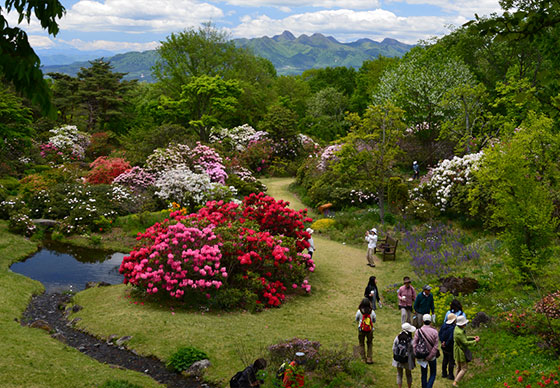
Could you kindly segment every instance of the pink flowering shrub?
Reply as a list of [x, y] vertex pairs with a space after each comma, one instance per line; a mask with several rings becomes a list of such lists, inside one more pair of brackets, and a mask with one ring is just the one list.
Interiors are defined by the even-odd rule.
[[156, 179], [155, 175], [152, 174], [137, 166], [124, 172], [119, 175], [114, 179], [112, 183], [127, 187], [136, 192], [145, 190], [149, 187], [154, 185]]
[[224, 185], [229, 174], [226, 173], [222, 158], [220, 156], [213, 148], [203, 145], [198, 141], [196, 146], [192, 151], [190, 155], [192, 161], [195, 167], [200, 166], [206, 174], [210, 176], [212, 182], [216, 182]]
[[232, 202], [212, 201], [196, 213], [185, 215], [179, 211], [170, 213], [170, 218], [149, 228], [138, 236], [139, 244], [123, 261], [119, 271], [125, 275], [125, 282], [144, 290], [149, 294], [163, 294], [182, 299], [187, 291], [203, 291], [210, 296], [228, 289], [247, 290], [257, 296], [256, 304], [267, 307], [278, 307], [285, 301], [287, 291], [299, 288], [309, 293], [311, 289], [306, 276], [316, 268], [313, 260], [303, 252], [308, 246], [308, 236], [303, 223], [311, 220], [306, 217], [306, 211], [297, 211], [287, 208], [287, 202], [277, 201], [261, 193], [246, 197], [241, 205]]

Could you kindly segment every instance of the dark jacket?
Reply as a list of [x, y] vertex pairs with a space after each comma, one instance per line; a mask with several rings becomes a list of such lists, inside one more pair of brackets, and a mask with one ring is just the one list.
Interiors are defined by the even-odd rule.
[[[442, 345], [442, 350], [447, 353], [453, 353], [454, 346], [454, 342], [453, 335], [455, 327], [455, 323], [451, 324], [444, 323], [441, 327], [439, 333], [439, 338]], [[445, 343], [445, 346], [442, 344]]]
[[414, 303], [414, 309], [417, 313], [421, 314], [425, 314], [434, 313], [435, 309], [433, 296], [431, 293], [426, 297], [423, 292], [418, 294]]
[[[364, 296], [367, 298], [372, 302], [372, 306], [375, 311], [377, 307], [377, 305], [380, 301], [380, 299], [378, 289], [376, 285], [372, 288], [369, 284], [365, 289]], [[373, 288], [374, 293], [374, 297], [372, 298], [370, 294], [372, 290]]]

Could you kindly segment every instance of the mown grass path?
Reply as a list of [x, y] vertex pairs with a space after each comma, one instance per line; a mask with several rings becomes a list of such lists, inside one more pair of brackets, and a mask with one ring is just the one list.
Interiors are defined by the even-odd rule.
[[[84, 307], [76, 316], [82, 318], [79, 326], [100, 336], [108, 336], [112, 334], [133, 336], [129, 346], [144, 354], [151, 354], [166, 360], [179, 346], [190, 345], [206, 351], [210, 356], [213, 365], [208, 371], [207, 377], [211, 380], [224, 383], [244, 365], [239, 355], [244, 355], [249, 359], [262, 355], [268, 345], [295, 337], [305, 338], [321, 342], [322, 346], [331, 347], [347, 344], [351, 347], [357, 344], [357, 328], [354, 317], [370, 275], [378, 276], [379, 288], [401, 281], [403, 276], [410, 270], [408, 260], [401, 251], [396, 262], [377, 262], [377, 268], [366, 267], [365, 248], [350, 246], [328, 240], [317, 233], [313, 236], [317, 250], [314, 256], [318, 266], [310, 281], [313, 287], [311, 295], [292, 299], [279, 309], [272, 309], [256, 314], [239, 312], [226, 314], [176, 311], [157, 305], [136, 303], [127, 295], [130, 288], [122, 286], [89, 289], [76, 295], [76, 302]], [[375, 387], [396, 387], [396, 369], [391, 366], [393, 338], [400, 332], [400, 315], [396, 308], [385, 307], [378, 310], [378, 320], [374, 337], [374, 364], [369, 366], [375, 375]], [[299, 209], [304, 207], [288, 190], [291, 179], [266, 179], [270, 195], [290, 202], [292, 208]], [[420, 387], [419, 369], [414, 371], [415, 387]], [[439, 388], [451, 385], [441, 380], [435, 384]]]

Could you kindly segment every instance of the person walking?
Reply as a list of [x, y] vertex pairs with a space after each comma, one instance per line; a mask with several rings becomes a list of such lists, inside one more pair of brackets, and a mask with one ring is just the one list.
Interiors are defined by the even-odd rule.
[[402, 388], [403, 378], [403, 372], [406, 372], [407, 387], [412, 388], [412, 371], [415, 367], [415, 360], [412, 342], [412, 337], [417, 328], [406, 322], [401, 325], [402, 329], [401, 333], [395, 337], [393, 344], [393, 357], [392, 366], [397, 367], [397, 384], [399, 388]]
[[456, 324], [456, 315], [453, 313], [448, 314], [444, 324], [441, 327], [439, 333], [439, 337], [443, 354], [442, 369], [442, 378], [447, 378], [454, 381], [454, 368], [455, 364], [454, 357], [454, 345], [453, 334]]
[[433, 296], [431, 293], [431, 286], [425, 285], [423, 288], [423, 292], [418, 295], [415, 300], [414, 305], [414, 310], [416, 314], [416, 327], [418, 328], [422, 326], [422, 319], [425, 314], [432, 314], [431, 321], [435, 321], [435, 314], [434, 316], [435, 309]]
[[417, 161], [414, 161], [412, 166], [413, 170], [413, 179], [419, 179], [419, 166]]
[[376, 247], [378, 238], [377, 233], [377, 229], [375, 228], [370, 229], [372, 230], [366, 231], [365, 237], [365, 241], [368, 243], [367, 256], [367, 261], [369, 262], [366, 264], [372, 267], [375, 267], [374, 256], [374, 251]]
[[374, 276], [370, 276], [369, 280], [364, 292], [364, 296], [369, 299], [372, 305], [372, 309], [375, 311], [376, 310], [378, 305], [381, 307], [381, 305], [378, 288], [377, 289], [377, 284], [376, 277]]
[[416, 290], [411, 285], [411, 279], [406, 275], [403, 279], [403, 286], [400, 287], [397, 292], [398, 300], [398, 306], [401, 312], [401, 325], [406, 322], [412, 324], [412, 308], [413, 304], [416, 299]]
[[[373, 364], [372, 356], [372, 352], [373, 330], [374, 332], [373, 324], [376, 320], [376, 315], [368, 298], [363, 298], [356, 313], [355, 319], [358, 323], [358, 338], [361, 358], [368, 364]], [[367, 355], [366, 357], [365, 344], [367, 340]]]
[[305, 379], [303, 366], [305, 362], [305, 353], [301, 352], [297, 352], [293, 361], [289, 363], [285, 370], [283, 380], [282, 380], [284, 388], [299, 388], [304, 387], [305, 383]]
[[312, 235], [314, 232], [315, 231], [311, 228], [307, 228], [306, 231], [310, 236], [308, 240], [309, 246], [307, 249], [310, 256], [311, 259], [315, 250], [314, 242], [312, 236]]
[[248, 388], [259, 387], [265, 382], [257, 378], [256, 374], [257, 372], [266, 368], [267, 364], [266, 359], [260, 358], [255, 360], [253, 364], [247, 367], [242, 371], [235, 374], [230, 381], [230, 388]]
[[450, 304], [450, 308], [447, 312], [445, 316], [444, 321], [447, 321], [448, 317], [448, 315], [452, 313], [456, 315], [457, 317], [461, 315], [465, 316], [466, 318], [466, 314], [462, 311], [463, 309], [462, 305], [459, 300], [455, 299], [453, 299]]
[[479, 342], [480, 338], [477, 336], [467, 336], [465, 329], [468, 322], [467, 318], [464, 316], [458, 316], [456, 320], [456, 326], [454, 330], [454, 358], [457, 363], [457, 373], [453, 383], [453, 387], [457, 387], [459, 382], [463, 377], [467, 371], [468, 367], [468, 362], [472, 361], [472, 354], [470, 350], [471, 346]]
[[[417, 330], [413, 340], [413, 347], [415, 356], [421, 368], [421, 384], [422, 388], [432, 388], [436, 379], [437, 369], [437, 357], [439, 352], [438, 345], [438, 333], [436, 329], [431, 326], [431, 318], [430, 314], [426, 314], [422, 317], [424, 325], [421, 328]], [[428, 367], [429, 369], [429, 378], [428, 375]]]

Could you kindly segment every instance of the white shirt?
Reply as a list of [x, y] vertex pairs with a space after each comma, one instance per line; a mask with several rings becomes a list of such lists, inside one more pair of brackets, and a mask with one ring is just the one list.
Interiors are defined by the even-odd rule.
[[368, 244], [368, 248], [371, 249], [375, 248], [377, 243], [378, 238], [377, 234], [371, 233], [365, 236], [365, 240]]
[[308, 252], [314, 252], [315, 248], [314, 246], [314, 242], [312, 238], [309, 238], [308, 241], [309, 245], [310, 244], [308, 248]]

